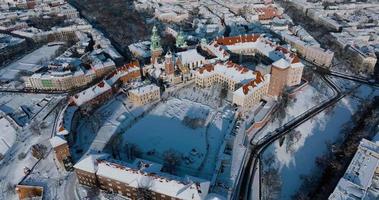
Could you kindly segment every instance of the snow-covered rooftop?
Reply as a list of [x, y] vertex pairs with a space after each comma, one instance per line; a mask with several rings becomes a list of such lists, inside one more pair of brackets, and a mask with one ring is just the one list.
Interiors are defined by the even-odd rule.
[[228, 62], [222, 63], [218, 63], [214, 65], [206, 65], [197, 71], [197, 75], [200, 77], [208, 77], [217, 74], [224, 76], [230, 79], [231, 79], [237, 83], [241, 83], [243, 84], [255, 78], [255, 76], [254, 71], [251, 70], [245, 67], [235, 64], [230, 61]]
[[146, 85], [135, 89], [133, 89], [128, 92], [136, 95], [141, 95], [155, 91], [159, 91], [160, 89], [159, 87], [154, 84], [148, 84], [150, 85]]
[[73, 96], [73, 98], [72, 98], [74, 102], [77, 106], [80, 106], [87, 102], [88, 102], [93, 99], [111, 89], [111, 86], [105, 81], [101, 81], [101, 82], [79, 93]]
[[67, 143], [67, 141], [61, 137], [59, 136], [55, 136], [51, 138], [50, 141], [51, 144], [53, 148], [60, 146]]
[[222, 37], [215, 40], [218, 45], [222, 45], [227, 49], [231, 51], [236, 51], [238, 52], [242, 50], [248, 52], [253, 50], [258, 52], [258, 53], [263, 55], [273, 61], [278, 67], [282, 68], [291, 66], [292, 67], [300, 67], [305, 66], [301, 62], [297, 55], [289, 51], [288, 49], [278, 45], [266, 38], [262, 35], [239, 35], [241, 36], [227, 37]]
[[108, 178], [128, 184], [131, 187], [137, 188], [143, 184], [147, 184], [150, 186], [149, 190], [180, 199], [204, 199], [208, 193], [210, 184], [209, 181], [189, 176], [179, 177], [161, 172], [162, 165], [140, 159], [136, 159], [134, 163], [130, 164], [120, 164], [106, 160], [97, 159], [92, 154], [77, 163], [74, 168], [94, 173], [101, 177]]
[[340, 180], [333, 193], [329, 197], [330, 200], [357, 199], [379, 199], [379, 192], [375, 188], [379, 183], [379, 177], [377, 173], [379, 169], [379, 145], [375, 143], [365, 139], [363, 139], [360, 144], [357, 151], [352, 160], [347, 170], [344, 175]]
[[181, 52], [176, 53], [176, 56], [181, 60], [182, 64], [189, 64], [193, 62], [200, 61], [204, 61], [205, 59], [205, 57], [204, 57], [198, 53], [196, 49], [189, 49], [189, 50]]

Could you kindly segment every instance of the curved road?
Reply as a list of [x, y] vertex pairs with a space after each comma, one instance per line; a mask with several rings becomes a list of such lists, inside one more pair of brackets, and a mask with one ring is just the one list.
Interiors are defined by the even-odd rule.
[[[342, 93], [337, 85], [332, 81], [328, 77], [321, 73], [323, 79], [334, 92], [334, 96], [328, 100], [327, 100], [296, 117], [282, 126], [278, 128], [261, 139], [258, 142], [254, 143], [253, 138], [250, 142], [251, 148], [251, 155], [245, 167], [244, 173], [241, 184], [238, 184], [242, 187], [239, 189], [239, 199], [248, 199], [250, 195], [250, 189], [252, 181], [254, 177], [256, 166], [258, 163], [258, 159], [263, 151], [271, 144], [278, 139], [282, 137], [296, 128], [300, 125], [336, 103], [346, 96], [346, 93]], [[237, 197], [233, 198], [237, 200]]]

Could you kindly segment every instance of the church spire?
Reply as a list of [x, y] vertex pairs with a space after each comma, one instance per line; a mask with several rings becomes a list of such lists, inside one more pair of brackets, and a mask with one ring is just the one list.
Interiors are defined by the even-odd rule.
[[151, 43], [151, 47], [149, 48], [153, 51], [156, 50], [160, 50], [162, 49], [161, 45], [161, 41], [160, 41], [161, 39], [158, 33], [158, 30], [156, 26], [154, 26], [152, 30]]

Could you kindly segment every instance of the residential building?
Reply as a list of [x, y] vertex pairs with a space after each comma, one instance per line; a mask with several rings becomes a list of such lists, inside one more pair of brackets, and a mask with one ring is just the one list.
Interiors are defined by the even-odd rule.
[[287, 33], [281, 32], [282, 39], [291, 45], [291, 47], [295, 48], [297, 53], [299, 54], [305, 59], [312, 62], [316, 63], [316, 64], [328, 67], [332, 65], [332, 61], [334, 56], [334, 52], [324, 49], [319, 46], [319, 44], [316, 45], [302, 40], [300, 38], [293, 35]]
[[155, 101], [160, 100], [160, 88], [157, 86], [153, 84], [151, 84], [149, 85], [143, 86], [135, 89], [129, 90], [129, 98], [131, 102], [135, 105], [139, 106], [144, 105], [151, 102]]
[[57, 160], [66, 171], [71, 171], [73, 166], [72, 164], [71, 157], [69, 149], [69, 147], [66, 140], [59, 136], [55, 136], [50, 139], [50, 143], [52, 146], [55, 153], [55, 156]]
[[199, 178], [188, 176], [182, 177], [176, 176], [162, 172], [162, 165], [145, 160], [137, 159], [132, 163], [122, 163], [118, 161], [108, 160], [90, 155], [77, 163], [74, 167], [76, 172], [79, 183], [91, 187], [98, 187], [109, 192], [116, 193], [131, 199], [137, 199], [143, 189], [146, 195], [147, 192], [152, 200], [172, 200], [187, 199], [200, 200], [205, 199], [208, 193], [210, 182]]
[[141, 78], [141, 72], [140, 65], [138, 61], [133, 61], [129, 63], [117, 68], [117, 72], [119, 80], [123, 83], [125, 84], [135, 80], [137, 80]]
[[90, 107], [100, 105], [111, 97], [113, 93], [112, 87], [106, 80], [102, 80], [102, 81], [95, 85], [72, 96], [70, 100], [72, 101], [74, 105], [81, 107], [82, 110], [86, 110], [86, 107]]
[[352, 199], [379, 199], [379, 144], [370, 141], [363, 138], [358, 147], [357, 151], [352, 160], [343, 177], [341, 178], [333, 192], [329, 197], [329, 200]]
[[25, 87], [32, 89], [43, 90], [52, 90], [65, 91], [84, 86], [88, 84], [97, 79], [101, 78], [110, 73], [115, 69], [115, 63], [109, 58], [102, 60], [91, 57], [91, 64], [83, 63], [79, 59], [66, 58], [58, 59], [49, 65], [49, 70], [45, 72], [40, 73], [36, 73], [31, 76], [25, 78]]

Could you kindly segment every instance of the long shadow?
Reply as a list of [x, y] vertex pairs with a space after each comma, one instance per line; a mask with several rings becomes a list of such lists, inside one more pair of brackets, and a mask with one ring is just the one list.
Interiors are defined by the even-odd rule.
[[[78, 122], [81, 121], [82, 123], [78, 123], [78, 126], [74, 127], [72, 131], [73, 136], [69, 138], [69, 143], [72, 144], [70, 150], [73, 157], [74, 162], [80, 160], [84, 154], [89, 153], [101, 153], [99, 152], [95, 152], [89, 151], [92, 143], [93, 143], [97, 135], [100, 128], [106, 124], [107, 120], [96, 119], [98, 115], [100, 119], [101, 117], [98, 112], [102, 112], [106, 109], [113, 109], [106, 112], [112, 113], [121, 107], [122, 107], [122, 103], [119, 104], [119, 106], [110, 106], [112, 102], [118, 100], [114, 98], [107, 103], [103, 104], [95, 109], [94, 109], [92, 114], [87, 115], [83, 114], [79, 111], [75, 112], [75, 117]], [[96, 120], [96, 123], [93, 123], [98, 129], [90, 134], [81, 132], [84, 129], [80, 126], [91, 126], [90, 120]], [[87, 122], [83, 124], [82, 120], [87, 120]], [[85, 137], [81, 134], [86, 134], [86, 137]], [[84, 137], [85, 141], [82, 141]]]
[[[137, 122], [120, 133], [121, 136], [115, 136], [116, 139], [122, 141], [120, 143], [116, 143], [119, 147], [122, 153], [115, 158], [118, 159], [129, 162], [136, 158], [141, 158], [165, 165], [165, 152], [172, 151], [181, 156], [175, 175], [183, 175], [188, 174], [194, 176], [199, 176], [198, 166], [200, 165], [206, 154], [207, 148], [204, 124], [199, 120], [190, 121], [195, 124], [185, 124], [182, 119], [175, 115], [171, 117], [165, 116], [160, 116], [148, 113]], [[209, 113], [209, 110], [195, 106], [190, 106], [184, 115], [194, 119], [198, 119], [207, 117]], [[114, 149], [114, 145], [110, 140], [104, 151], [111, 154]], [[204, 175], [205, 178], [210, 178], [213, 172], [209, 172]], [[134, 155], [130, 155], [130, 148], [134, 146]]]

